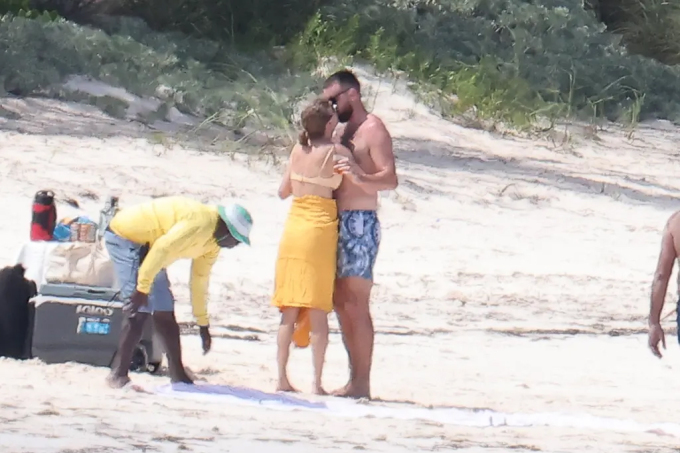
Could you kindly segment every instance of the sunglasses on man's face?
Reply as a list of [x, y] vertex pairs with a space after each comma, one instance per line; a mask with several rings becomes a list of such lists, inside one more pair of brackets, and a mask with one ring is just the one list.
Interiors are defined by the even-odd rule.
[[343, 90], [333, 96], [329, 98], [329, 102], [330, 102], [333, 109], [337, 112], [338, 102], [338, 97], [343, 94], [347, 92], [351, 87]]

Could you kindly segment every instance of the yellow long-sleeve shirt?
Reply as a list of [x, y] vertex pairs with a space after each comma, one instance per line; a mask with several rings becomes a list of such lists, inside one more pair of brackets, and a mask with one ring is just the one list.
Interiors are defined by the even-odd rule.
[[199, 326], [208, 326], [207, 301], [207, 293], [211, 269], [219, 256], [220, 248], [213, 236], [219, 216], [216, 207], [206, 205], [185, 197], [163, 197], [141, 204], [125, 208], [118, 212], [110, 222], [109, 228], [117, 235], [138, 244], [149, 244], [149, 250], [138, 272], [137, 291], [148, 294], [158, 272], [180, 259], [192, 259], [190, 286], [193, 314]]

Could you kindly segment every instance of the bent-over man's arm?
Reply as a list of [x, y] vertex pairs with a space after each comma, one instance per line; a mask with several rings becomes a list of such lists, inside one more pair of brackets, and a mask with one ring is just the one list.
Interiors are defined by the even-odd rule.
[[662, 235], [662, 240], [660, 253], [652, 284], [650, 310], [649, 325], [660, 324], [660, 318], [663, 308], [669, 281], [672, 274], [674, 264], [676, 257], [676, 253], [672, 229], [673, 223], [677, 221], [673, 215], [667, 223]]
[[158, 239], [150, 248], [138, 272], [137, 291], [145, 294], [149, 294], [154, 280], [158, 273], [178, 259], [179, 255], [187, 246], [191, 245], [194, 237], [201, 230], [201, 226], [185, 221], [176, 224], [165, 234]]
[[393, 145], [391, 136], [382, 122], [378, 121], [372, 126], [373, 131], [370, 135], [369, 148], [370, 155], [378, 171], [373, 174], [366, 174], [361, 176], [361, 182], [364, 187], [375, 191], [390, 190], [396, 189], [398, 185], [398, 180], [396, 172], [395, 158], [393, 152]]
[[219, 249], [210, 253], [195, 259], [192, 261], [190, 286], [192, 309], [193, 315], [198, 325], [203, 327], [209, 325], [209, 317], [207, 311], [207, 296], [211, 271], [219, 255]]

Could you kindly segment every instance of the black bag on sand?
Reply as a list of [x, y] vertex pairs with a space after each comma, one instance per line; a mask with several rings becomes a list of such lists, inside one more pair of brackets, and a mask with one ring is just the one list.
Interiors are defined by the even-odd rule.
[[0, 357], [6, 357], [16, 359], [23, 359], [27, 358], [25, 347], [29, 322], [29, 300], [37, 294], [36, 283], [25, 278], [25, 268], [20, 264], [0, 268]]
[[[72, 362], [107, 367], [112, 365], [118, 345], [123, 319], [122, 304], [117, 298], [117, 291], [107, 288], [98, 288], [67, 284], [46, 284], [41, 287], [38, 294], [31, 302], [28, 342], [27, 346], [30, 355], [50, 364]], [[162, 359], [161, 342], [157, 339], [151, 321], [145, 327], [144, 334], [134, 354], [131, 370], [154, 373], [159, 370]]]

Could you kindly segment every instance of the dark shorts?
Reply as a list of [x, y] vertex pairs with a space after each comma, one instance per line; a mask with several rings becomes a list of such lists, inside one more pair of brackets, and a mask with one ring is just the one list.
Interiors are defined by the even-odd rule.
[[[104, 241], [115, 271], [116, 278], [119, 288], [119, 295], [122, 302], [127, 305], [137, 286], [138, 271], [146, 252], [146, 246], [134, 243], [117, 235], [108, 229], [104, 234]], [[155, 278], [148, 299], [148, 306], [139, 308], [139, 312], [147, 313], [160, 312], [174, 312], [174, 300], [166, 270], [162, 269]]]
[[336, 278], [357, 277], [373, 280], [373, 271], [379, 248], [381, 237], [380, 223], [376, 211], [368, 210], [339, 211], [339, 232], [337, 254], [337, 269]]

